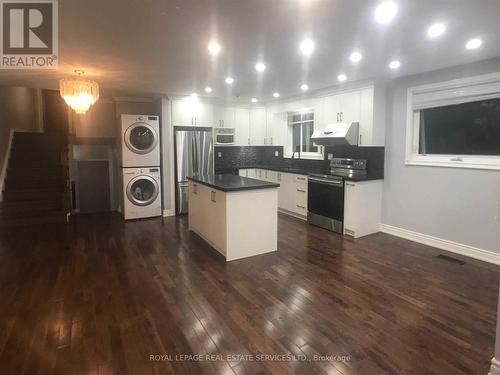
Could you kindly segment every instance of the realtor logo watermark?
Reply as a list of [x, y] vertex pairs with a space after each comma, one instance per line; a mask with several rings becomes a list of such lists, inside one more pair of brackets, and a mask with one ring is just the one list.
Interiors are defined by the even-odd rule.
[[57, 0], [0, 0], [0, 7], [1, 33], [0, 68], [5, 69], [56, 69], [58, 65], [58, 5]]

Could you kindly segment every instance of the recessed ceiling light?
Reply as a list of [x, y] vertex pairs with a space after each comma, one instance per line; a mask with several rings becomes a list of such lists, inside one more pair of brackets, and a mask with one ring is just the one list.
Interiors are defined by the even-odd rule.
[[256, 71], [258, 72], [262, 72], [266, 70], [266, 65], [264, 63], [260, 62], [258, 62], [255, 66]]
[[206, 87], [205, 90], [206, 93], [211, 93], [212, 92], [212, 88], [210, 87]]
[[308, 56], [312, 54], [315, 48], [315, 45], [313, 40], [309, 38], [305, 38], [300, 44], [300, 51], [304, 56]]
[[347, 76], [344, 74], [340, 74], [341, 75], [338, 75], [337, 79], [339, 80], [337, 81], [343, 82], [347, 80]]
[[389, 63], [389, 68], [394, 70], [399, 68], [401, 65], [400, 61], [396, 60], [394, 60]]
[[375, 10], [375, 19], [378, 23], [382, 24], [386, 24], [390, 22], [396, 15], [398, 10], [397, 4], [391, 1], [384, 1], [377, 6]]
[[306, 84], [302, 84], [300, 87], [302, 91], [307, 91], [309, 88], [310, 87]]
[[427, 35], [431, 38], [435, 38], [440, 36], [443, 35], [446, 30], [446, 26], [442, 23], [437, 23], [430, 26], [427, 31]]
[[280, 96], [280, 94], [278, 92], [274, 92], [273, 95], [274, 98], [279, 98]]
[[257, 98], [252, 98], [251, 101], [253, 103], [257, 103], [258, 99], [257, 101]]
[[361, 53], [359, 52], [353, 52], [349, 57], [350, 61], [354, 63], [357, 63], [362, 60], [363, 57]]
[[226, 77], [225, 82], [227, 84], [233, 84], [234, 82], [234, 78], [233, 78], [229, 76], [230, 77]]
[[216, 56], [220, 53], [221, 49], [221, 48], [220, 44], [216, 41], [211, 41], [208, 45], [208, 50], [211, 56]]
[[470, 39], [466, 44], [466, 49], [471, 50], [479, 48], [482, 44], [482, 40], [478, 38], [472, 38], [474, 39]]

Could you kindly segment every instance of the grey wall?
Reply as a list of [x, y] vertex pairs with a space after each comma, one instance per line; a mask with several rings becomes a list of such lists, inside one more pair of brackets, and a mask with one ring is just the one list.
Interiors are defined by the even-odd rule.
[[386, 152], [383, 211], [383, 223], [401, 228], [479, 248], [500, 253], [500, 225], [498, 221], [498, 205], [500, 201], [500, 171], [418, 166], [405, 166], [406, 100], [406, 91], [408, 87], [500, 71], [500, 58], [491, 60], [398, 79], [393, 81], [388, 90], [387, 105], [388, 122], [386, 132]]
[[5, 156], [10, 128], [14, 128], [20, 131], [35, 131], [35, 89], [20, 87], [12, 87], [4, 86], [0, 88], [0, 169], [2, 168]]
[[174, 158], [174, 136], [173, 127], [171, 123], [170, 106], [170, 102], [167, 97], [161, 97], [155, 101], [156, 110], [160, 115], [161, 135], [162, 142], [161, 146], [162, 158], [162, 175], [163, 189], [162, 193], [164, 214], [169, 215], [175, 215], [175, 181]]

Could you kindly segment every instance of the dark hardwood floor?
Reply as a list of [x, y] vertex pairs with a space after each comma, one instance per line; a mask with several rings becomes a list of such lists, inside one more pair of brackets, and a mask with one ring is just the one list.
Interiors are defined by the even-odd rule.
[[[495, 267], [469, 260], [464, 265], [436, 257], [441, 251], [383, 234], [377, 234], [353, 241], [286, 216], [279, 216], [279, 252], [227, 263], [196, 236], [188, 232], [186, 218], [157, 219], [124, 223], [117, 215], [79, 216], [71, 225], [51, 224], [39, 227], [7, 229], [0, 236], [0, 374], [289, 374], [486, 374], [493, 354], [498, 292], [498, 272]], [[267, 361], [245, 361], [243, 356], [296, 355], [296, 361], [280, 361], [279, 356]], [[215, 355], [212, 361], [183, 361], [181, 355]], [[169, 360], [150, 358], [155, 355], [171, 355]], [[315, 355], [336, 356], [313, 360]]]

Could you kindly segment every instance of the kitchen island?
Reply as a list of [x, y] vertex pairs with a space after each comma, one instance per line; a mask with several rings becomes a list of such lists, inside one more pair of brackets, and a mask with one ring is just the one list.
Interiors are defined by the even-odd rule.
[[224, 174], [220, 175], [189, 176], [189, 207], [188, 212], [189, 229], [197, 234], [205, 240], [229, 261], [266, 253], [277, 251], [277, 220], [278, 190], [279, 184], [233, 175]]

